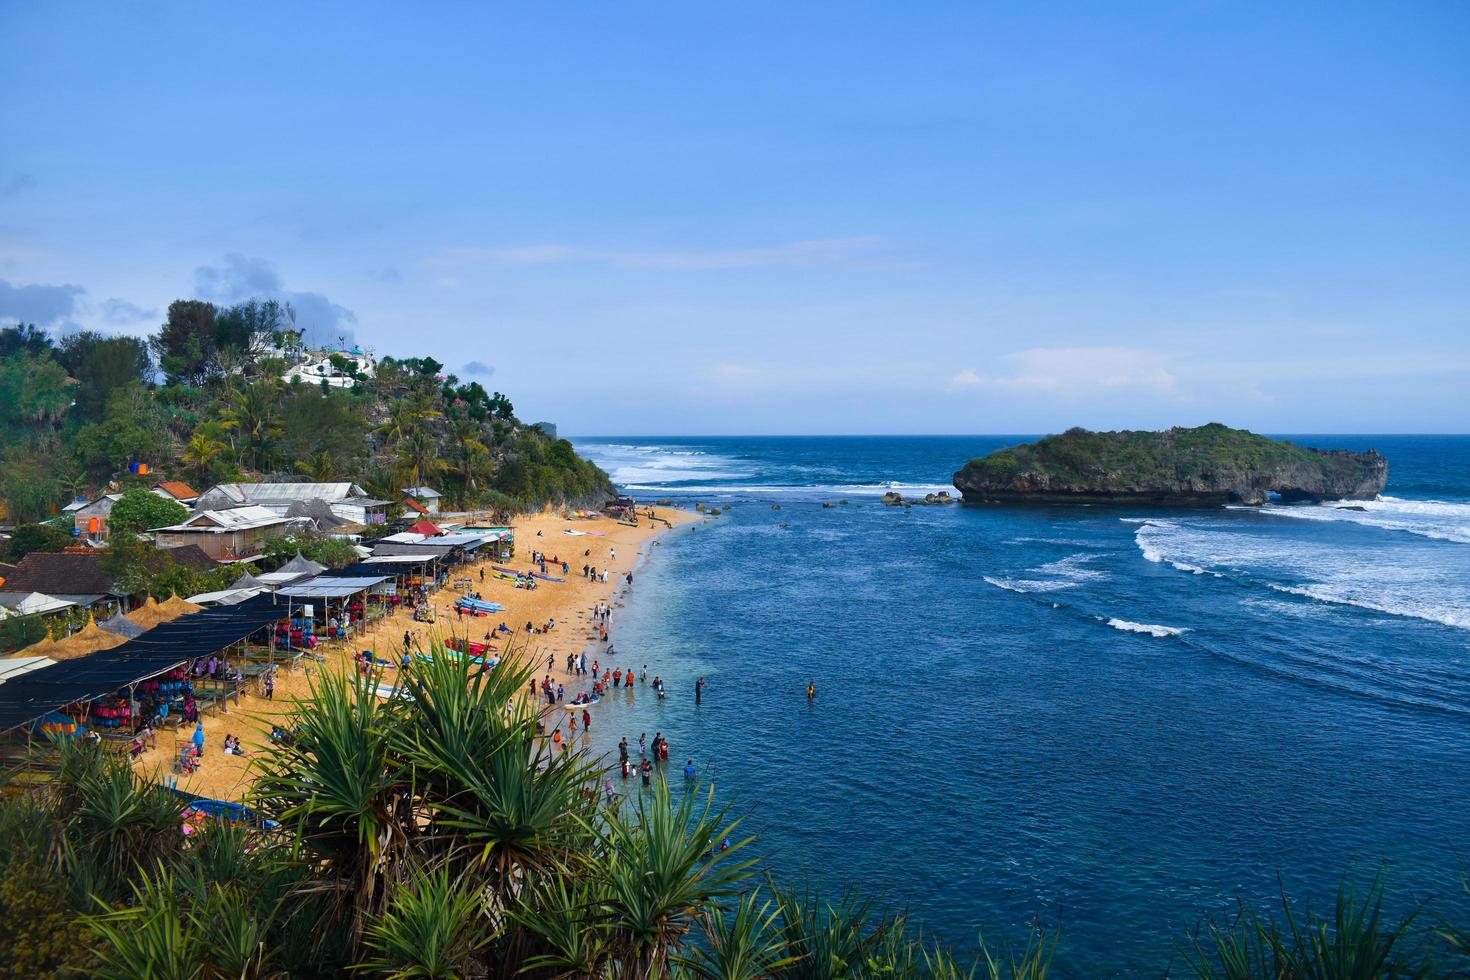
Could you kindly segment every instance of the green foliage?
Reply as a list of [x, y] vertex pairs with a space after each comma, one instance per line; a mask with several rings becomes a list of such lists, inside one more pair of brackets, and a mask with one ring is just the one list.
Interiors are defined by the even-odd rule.
[[1249, 980], [1260, 976], [1309, 980], [1374, 980], [1378, 978], [1422, 978], [1444, 975], [1435, 967], [1429, 948], [1430, 936], [1418, 936], [1412, 931], [1417, 912], [1395, 921], [1386, 921], [1383, 912], [1383, 884], [1381, 876], [1373, 880], [1362, 895], [1346, 878], [1340, 885], [1330, 920], [1295, 911], [1283, 894], [1281, 917], [1264, 918], [1253, 909], [1244, 909], [1230, 925], [1208, 924], [1204, 941], [1197, 939], [1188, 960], [1199, 980]]
[[536, 429], [522, 430], [510, 447], [492, 482], [492, 487], [525, 508], [540, 503], [563, 503], [574, 504], [599, 498], [606, 499], [612, 487], [605, 474], [593, 464], [579, 457], [566, 439], [550, 440]]
[[149, 342], [161, 368], [170, 384], [181, 383], [196, 385], [209, 381], [214, 372], [212, 361], [216, 348], [216, 323], [217, 311], [213, 304], [196, 300], [178, 300], [169, 305], [166, 321]]
[[[319, 482], [352, 480], [393, 502], [404, 485], [431, 484], [454, 506], [493, 505], [529, 509], [564, 503], [600, 505], [614, 492], [608, 477], [563, 443], [521, 425], [507, 396], [441, 373], [444, 365], [433, 358], [381, 359], [376, 377], [363, 377], [349, 390], [280, 381], [288, 365], [270, 352], [300, 344], [292, 309], [275, 301], [253, 299], [222, 310], [198, 300], [171, 303], [166, 321], [148, 342], [84, 332], [69, 337], [58, 347], [44, 331], [18, 326], [0, 332], [0, 496], [12, 519], [31, 523], [53, 514], [70, 497], [114, 484], [137, 485], [129, 464], [147, 463], [153, 476], [188, 478], [202, 490], [217, 482], [285, 479], [287, 474]], [[155, 361], [166, 383], [153, 386]]]
[[50, 524], [33, 524], [22, 524], [14, 529], [6, 550], [6, 560], [14, 564], [30, 552], [58, 552], [73, 542], [71, 535]]
[[163, 410], [140, 383], [130, 383], [114, 390], [108, 400], [102, 421], [83, 426], [76, 434], [75, 451], [80, 462], [99, 482], [117, 472], [126, 470], [131, 461], [147, 462], [155, 467], [166, 452], [171, 455], [171, 443]]
[[59, 351], [60, 362], [79, 383], [76, 389], [74, 410], [78, 418], [88, 421], [98, 421], [102, 419], [111, 396], [119, 388], [134, 383], [143, 383], [151, 379], [152, 365], [146, 341], [126, 336], [109, 337], [90, 331], [83, 331], [64, 338]]
[[1215, 486], [1232, 480], [1249, 482], [1251, 474], [1296, 468], [1306, 473], [1323, 472], [1329, 480], [1351, 482], [1362, 477], [1367, 461], [1363, 454], [1319, 451], [1213, 423], [1193, 428], [1173, 428], [1162, 432], [1142, 431], [1095, 432], [1077, 428], [1027, 444], [999, 450], [967, 464], [961, 477], [1000, 487], [1021, 476], [1031, 482], [1048, 481], [1054, 486], [1102, 488]]
[[109, 530], [113, 533], [137, 533], [180, 523], [187, 519], [189, 510], [176, 501], [143, 488], [134, 488], [123, 492], [114, 504], [108, 519]]

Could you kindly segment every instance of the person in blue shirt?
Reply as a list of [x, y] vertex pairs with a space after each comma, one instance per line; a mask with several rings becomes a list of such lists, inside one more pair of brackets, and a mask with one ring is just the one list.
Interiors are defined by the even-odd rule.
[[692, 781], [697, 778], [697, 770], [692, 759], [688, 759], [684, 768], [684, 773], [686, 780]]

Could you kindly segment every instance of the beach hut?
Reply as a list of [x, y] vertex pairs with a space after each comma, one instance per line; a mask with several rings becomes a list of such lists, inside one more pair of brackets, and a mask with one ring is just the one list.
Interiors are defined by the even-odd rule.
[[421, 520], [408, 527], [405, 533], [418, 534], [428, 536], [436, 536], [444, 533], [441, 528], [436, 525], [432, 522], [427, 520]]

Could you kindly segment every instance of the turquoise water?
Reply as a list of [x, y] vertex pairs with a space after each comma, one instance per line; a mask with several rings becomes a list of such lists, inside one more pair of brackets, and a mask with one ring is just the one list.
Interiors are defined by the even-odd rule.
[[[1470, 837], [1470, 437], [1301, 437], [1306, 444], [1380, 449], [1391, 461], [1390, 487], [1363, 512], [1315, 505], [1162, 512], [1108, 508], [883, 508], [875, 499], [890, 484], [909, 494], [944, 487], [962, 461], [1023, 437], [583, 439], [576, 444], [637, 496], [734, 506], [724, 516], [664, 538], [613, 624], [617, 660], [666, 677], [670, 697], [619, 694], [599, 709], [594, 748], [608, 752], [620, 735], [665, 733], [678, 763], [690, 756], [760, 837], [757, 847], [788, 881], [880, 892], [934, 935], [961, 945], [1018, 941], [1033, 921], [1060, 927], [1062, 975], [1160, 975], [1203, 916], [1229, 914], [1238, 898], [1266, 905], [1278, 900], [1278, 879], [1295, 898], [1326, 903], [1344, 872], [1367, 877], [1384, 865], [1395, 905], [1430, 897], [1434, 908], [1470, 921], [1470, 904], [1458, 883]], [[702, 705], [693, 704], [696, 676], [710, 680]], [[814, 706], [803, 695], [810, 679], [820, 690]]]

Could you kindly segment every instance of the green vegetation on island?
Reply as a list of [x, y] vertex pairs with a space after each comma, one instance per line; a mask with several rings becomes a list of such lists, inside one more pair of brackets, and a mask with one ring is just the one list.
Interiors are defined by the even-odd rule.
[[1213, 423], [1193, 428], [1173, 428], [1163, 431], [1126, 431], [1098, 432], [1077, 428], [1030, 443], [1003, 449], [967, 463], [954, 477], [954, 484], [969, 502], [1039, 501], [1044, 502], [1130, 502], [1172, 504], [1265, 503], [1273, 492], [1286, 500], [1370, 499], [1380, 493], [1387, 481], [1387, 461], [1376, 452], [1322, 451]]

